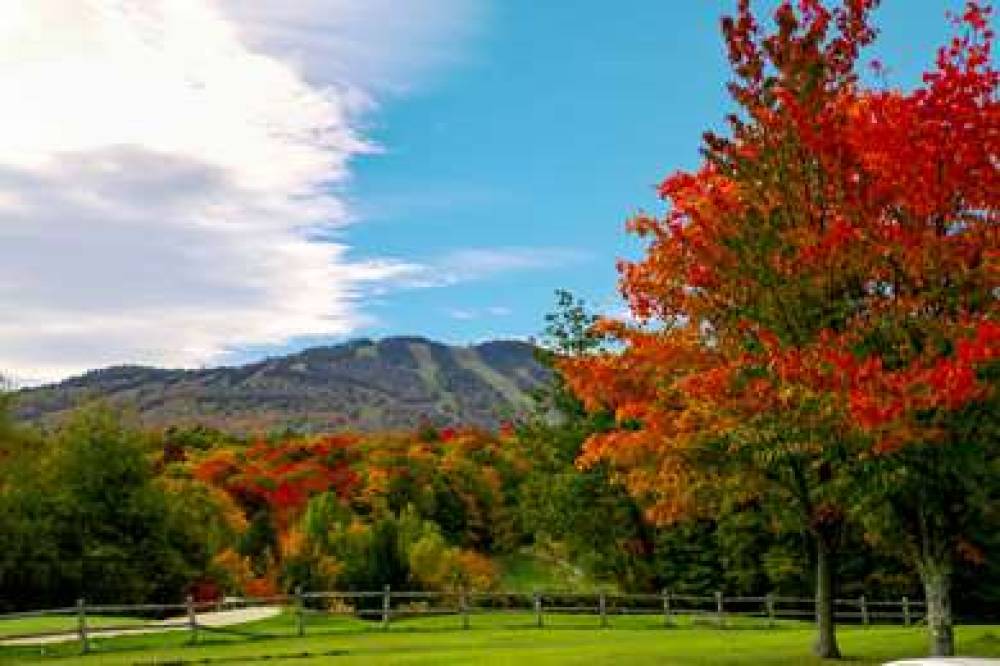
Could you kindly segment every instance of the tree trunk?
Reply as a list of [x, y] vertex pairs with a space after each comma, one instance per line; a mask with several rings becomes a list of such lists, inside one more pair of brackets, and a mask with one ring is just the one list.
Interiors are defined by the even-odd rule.
[[946, 564], [935, 562], [924, 562], [919, 568], [925, 592], [928, 630], [930, 639], [930, 656], [954, 656], [954, 633], [952, 619], [950, 593], [950, 571]]
[[834, 560], [834, 552], [832, 546], [821, 536], [816, 538], [816, 588], [815, 605], [817, 636], [814, 646], [814, 654], [820, 658], [839, 659], [841, 654], [836, 640], [833, 598]]

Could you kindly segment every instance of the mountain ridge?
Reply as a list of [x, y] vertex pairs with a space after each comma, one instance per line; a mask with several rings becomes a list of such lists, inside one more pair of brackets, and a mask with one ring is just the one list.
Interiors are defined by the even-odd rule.
[[78, 405], [95, 400], [133, 409], [143, 424], [152, 427], [172, 425], [204, 425], [237, 432], [289, 429], [309, 431], [407, 429], [426, 422], [441, 425], [465, 424], [494, 429], [511, 416], [530, 408], [530, 392], [547, 379], [550, 373], [535, 360], [535, 346], [519, 340], [493, 340], [467, 345], [450, 345], [418, 336], [396, 336], [375, 340], [361, 337], [341, 344], [318, 346], [241, 365], [194, 369], [172, 369], [126, 364], [92, 370], [56, 383], [18, 390], [15, 412], [20, 420], [37, 423], [53, 423]]

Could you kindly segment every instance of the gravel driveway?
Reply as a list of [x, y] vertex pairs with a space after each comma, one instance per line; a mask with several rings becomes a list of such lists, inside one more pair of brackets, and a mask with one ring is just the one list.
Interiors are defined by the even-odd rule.
[[[273, 617], [281, 613], [281, 608], [268, 606], [197, 613], [197, 623], [202, 627], [222, 627], [241, 624]], [[186, 615], [153, 622], [141, 627], [103, 630], [98, 628], [88, 630], [87, 635], [91, 638], [100, 638], [174, 631], [189, 630]], [[23, 637], [12, 639], [0, 640], [0, 645], [6, 646], [51, 644], [79, 640], [77, 632], [67, 632], [34, 637]]]

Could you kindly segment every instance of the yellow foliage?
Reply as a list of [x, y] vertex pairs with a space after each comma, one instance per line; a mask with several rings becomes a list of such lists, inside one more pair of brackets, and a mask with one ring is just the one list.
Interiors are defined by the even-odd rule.
[[244, 589], [248, 581], [252, 579], [253, 575], [248, 558], [243, 557], [231, 548], [227, 548], [216, 555], [213, 559], [213, 564], [227, 573], [239, 588]]
[[281, 559], [285, 559], [299, 555], [303, 552], [307, 541], [305, 535], [301, 529], [297, 527], [292, 527], [278, 534], [278, 545]]

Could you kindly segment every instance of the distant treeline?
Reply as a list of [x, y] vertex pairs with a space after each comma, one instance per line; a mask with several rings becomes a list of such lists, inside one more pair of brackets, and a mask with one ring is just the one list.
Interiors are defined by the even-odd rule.
[[[558, 381], [540, 393], [537, 415], [495, 433], [474, 429], [439, 429], [429, 426], [403, 433], [315, 436], [275, 435], [248, 440], [201, 427], [148, 432], [132, 426], [118, 412], [97, 406], [79, 410], [59, 428], [45, 433], [14, 427], [6, 418], [0, 431], [0, 608], [8, 610], [69, 605], [82, 596], [95, 602], [174, 602], [189, 593], [208, 599], [223, 594], [263, 595], [305, 589], [380, 589], [382, 585], [414, 590], [495, 589], [501, 584], [503, 556], [525, 550], [572, 565], [593, 581], [621, 590], [740, 595], [774, 593], [809, 596], [813, 589], [808, 542], [800, 533], [781, 531], [757, 499], [731, 498], [716, 517], [657, 527], [645, 519], [642, 505], [613, 480], [612, 470], [600, 465], [581, 470], [574, 465], [586, 436], [610, 425], [608, 414], [587, 414]], [[839, 596], [920, 597], [920, 584], [913, 571], [869, 543], [860, 527], [846, 531], [838, 565]], [[985, 617], [1000, 596], [996, 524], [982, 526], [981, 552], [957, 572], [955, 602], [960, 614]]]

